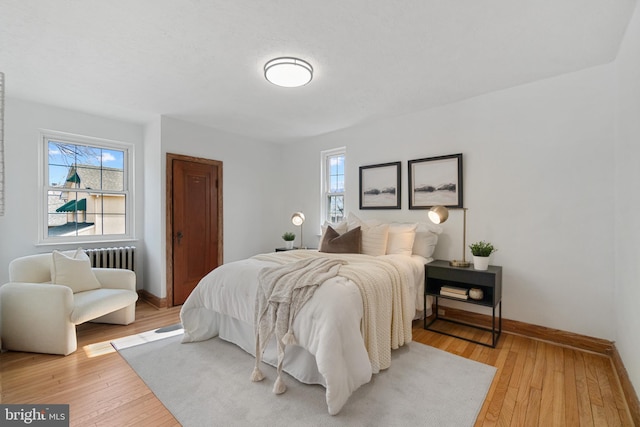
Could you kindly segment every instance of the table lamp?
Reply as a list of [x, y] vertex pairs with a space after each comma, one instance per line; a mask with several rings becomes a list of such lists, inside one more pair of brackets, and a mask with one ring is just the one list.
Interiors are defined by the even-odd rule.
[[[466, 241], [466, 214], [467, 208], [461, 208], [463, 211], [463, 243], [462, 260], [454, 260], [448, 262], [452, 267], [467, 268], [470, 266], [470, 262], [466, 261], [465, 257]], [[447, 208], [443, 206], [434, 206], [428, 211], [428, 216], [431, 221], [436, 224], [440, 224], [446, 221], [448, 218], [449, 213]]]
[[300, 226], [300, 249], [306, 249], [303, 245], [303, 234], [302, 225], [305, 221], [305, 217], [303, 213], [301, 212], [296, 212], [292, 215], [291, 219], [292, 223], [296, 226]]

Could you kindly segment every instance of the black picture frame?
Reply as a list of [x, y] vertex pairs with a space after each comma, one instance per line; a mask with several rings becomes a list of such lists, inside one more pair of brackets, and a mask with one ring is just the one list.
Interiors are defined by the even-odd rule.
[[401, 161], [388, 163], [364, 166], [359, 167], [359, 186], [360, 190], [359, 205], [360, 209], [401, 209]]
[[429, 209], [434, 206], [440, 205], [450, 208], [463, 208], [463, 166], [462, 153], [412, 160], [408, 161], [409, 198], [409, 209]]

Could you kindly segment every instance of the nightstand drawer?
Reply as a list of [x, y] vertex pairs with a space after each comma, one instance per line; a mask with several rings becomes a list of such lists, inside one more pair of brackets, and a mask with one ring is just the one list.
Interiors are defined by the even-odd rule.
[[463, 269], [444, 268], [438, 267], [433, 267], [427, 264], [427, 278], [433, 278], [448, 281], [465, 283], [470, 285], [487, 286], [493, 288], [496, 276], [495, 272], [485, 271], [478, 271], [471, 268]]

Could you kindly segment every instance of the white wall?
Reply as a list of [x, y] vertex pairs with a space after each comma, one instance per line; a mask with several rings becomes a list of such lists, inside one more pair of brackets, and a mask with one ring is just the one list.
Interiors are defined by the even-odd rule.
[[[282, 172], [281, 157], [282, 146], [254, 141], [207, 127], [197, 125], [163, 116], [159, 133], [155, 124], [148, 128], [145, 140], [147, 176], [147, 203], [147, 242], [148, 266], [155, 271], [148, 273], [152, 279], [144, 287], [158, 297], [166, 297], [165, 254], [166, 153], [172, 153], [218, 160], [223, 162], [223, 208], [224, 262], [229, 262], [272, 250], [282, 243], [280, 236], [283, 232], [273, 227], [282, 214]], [[157, 233], [152, 237], [148, 234]]]
[[145, 209], [144, 222], [144, 276], [146, 280], [142, 287], [159, 298], [166, 296], [166, 289], [165, 236], [165, 228], [164, 187], [162, 183], [163, 172], [162, 165], [161, 140], [161, 119], [159, 118], [146, 126], [144, 132], [144, 178], [146, 185], [143, 197]]
[[[613, 340], [613, 223], [605, 220], [613, 208], [614, 66], [603, 66], [482, 96], [428, 111], [363, 125], [290, 145], [283, 155], [291, 183], [285, 204], [288, 209], [302, 209], [309, 219], [309, 227], [319, 231], [319, 167], [321, 150], [342, 146], [347, 146], [346, 209], [366, 218], [380, 218], [410, 221], [427, 220], [425, 211], [407, 210], [407, 160], [462, 152], [464, 156], [464, 204], [468, 209], [468, 242], [484, 239], [492, 242], [500, 249], [492, 258], [492, 263], [503, 266], [503, 314], [506, 318]], [[402, 160], [402, 211], [358, 211], [358, 166]], [[462, 218], [460, 210], [451, 212], [435, 255], [443, 259], [459, 258], [462, 250]]]
[[615, 238], [615, 307], [616, 346], [622, 358], [636, 392], [640, 393], [640, 334], [638, 330], [640, 323], [640, 311], [637, 306], [640, 301], [640, 220], [637, 215], [640, 208], [640, 169], [639, 164], [640, 152], [640, 9], [636, 6], [636, 10], [629, 25], [617, 59], [618, 95], [618, 138], [616, 146], [615, 191], [616, 199]]
[[[135, 147], [135, 193], [142, 195], [144, 190], [144, 181], [142, 176], [143, 152], [142, 142], [143, 128], [138, 125], [20, 100], [8, 98], [5, 105], [5, 208], [5, 215], [0, 217], [0, 285], [8, 281], [8, 265], [11, 260], [20, 256], [50, 251], [56, 248], [68, 249], [79, 245], [36, 246], [38, 225], [39, 158], [39, 129], [45, 129], [81, 135], [133, 143]], [[134, 207], [137, 217], [136, 226], [136, 237], [143, 239], [142, 229], [144, 213], [143, 198], [138, 196]], [[87, 244], [82, 247], [97, 247], [105, 245]], [[139, 272], [139, 287], [142, 280]]]

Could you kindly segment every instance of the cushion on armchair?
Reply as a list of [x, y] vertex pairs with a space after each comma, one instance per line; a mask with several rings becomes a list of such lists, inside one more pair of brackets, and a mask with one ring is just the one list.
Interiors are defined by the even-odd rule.
[[102, 289], [89, 292], [82, 292], [74, 294], [74, 303], [73, 310], [70, 315], [71, 322], [75, 324], [80, 324], [94, 319], [120, 309], [131, 304], [135, 304], [138, 297], [137, 293], [118, 289]]
[[92, 270], [90, 260], [82, 248], [78, 248], [73, 256], [68, 256], [58, 251], [54, 250], [52, 254], [51, 271], [51, 280], [53, 284], [64, 285], [70, 287], [74, 293], [102, 288], [100, 284]]

